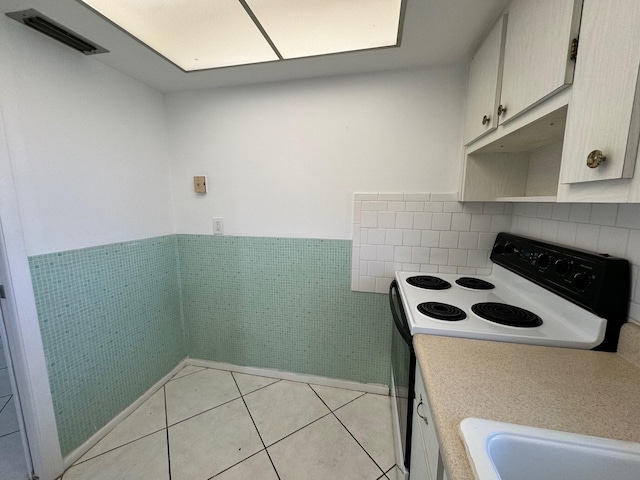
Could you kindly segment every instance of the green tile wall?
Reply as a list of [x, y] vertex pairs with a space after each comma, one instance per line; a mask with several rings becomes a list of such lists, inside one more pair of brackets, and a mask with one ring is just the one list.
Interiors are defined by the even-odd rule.
[[33, 280], [58, 429], [63, 456], [80, 445], [172, 369], [186, 354], [180, 314], [180, 303], [178, 290], [175, 235], [31, 257], [29, 261]]
[[175, 366], [185, 356], [239, 365], [277, 369], [369, 383], [388, 384], [389, 371], [388, 355], [391, 329], [386, 295], [350, 291], [351, 241], [188, 235], [176, 235], [31, 257], [30, 264], [63, 455], [74, 450]]
[[180, 275], [187, 348], [191, 357], [249, 366], [262, 367], [364, 382], [387, 384], [389, 375], [388, 356], [391, 328], [386, 295], [350, 291], [351, 255], [351, 241], [217, 236], [178, 235]]

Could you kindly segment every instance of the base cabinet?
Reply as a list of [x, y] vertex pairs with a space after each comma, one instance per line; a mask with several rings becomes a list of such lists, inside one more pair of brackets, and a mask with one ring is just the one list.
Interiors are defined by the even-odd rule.
[[416, 371], [414, 408], [413, 413], [411, 459], [410, 470], [410, 480], [446, 480], [446, 475], [440, 453], [440, 449], [433, 420], [419, 366], [417, 366]]

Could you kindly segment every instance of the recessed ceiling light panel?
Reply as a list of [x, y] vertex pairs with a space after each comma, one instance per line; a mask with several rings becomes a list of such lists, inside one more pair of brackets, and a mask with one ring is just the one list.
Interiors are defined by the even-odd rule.
[[264, 37], [238, 0], [80, 0], [84, 3], [157, 52], [186, 71], [205, 69], [277, 60], [277, 56]]
[[337, 53], [398, 45], [403, 0], [79, 0], [185, 71], [189, 71]]
[[401, 0], [245, 0], [285, 59], [369, 49], [396, 45], [400, 26]]

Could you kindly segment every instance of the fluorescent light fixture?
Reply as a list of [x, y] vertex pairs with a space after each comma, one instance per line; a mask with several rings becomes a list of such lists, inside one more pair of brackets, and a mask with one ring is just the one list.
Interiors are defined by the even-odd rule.
[[401, 0], [245, 0], [285, 59], [304, 57], [391, 46], [397, 44], [401, 5]]
[[405, 0], [80, 0], [80, 1], [183, 70], [192, 71], [368, 49], [399, 46], [402, 12]]

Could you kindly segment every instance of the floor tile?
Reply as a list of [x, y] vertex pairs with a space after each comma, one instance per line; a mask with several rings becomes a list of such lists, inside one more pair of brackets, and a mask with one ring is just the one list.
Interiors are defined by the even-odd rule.
[[166, 427], [164, 392], [163, 388], [161, 388], [118, 425], [83, 456], [78, 462], [84, 461], [137, 439], [141, 438], [151, 433], [161, 430]]
[[364, 392], [350, 390], [332, 387], [315, 385], [310, 385], [313, 389], [330, 409], [334, 410], [340, 407], [364, 394]]
[[382, 472], [336, 419], [332, 414], [321, 419], [268, 448], [270, 454], [281, 480], [324, 480], [328, 479], [373, 480], [378, 479]]
[[63, 476], [63, 480], [112, 480], [116, 479], [131, 480], [169, 480], [166, 432], [163, 430], [129, 444], [93, 458], [70, 468]]
[[386, 477], [390, 480], [396, 480], [400, 478], [401, 478], [400, 473], [396, 465], [391, 470], [386, 473]]
[[5, 355], [5, 351], [3, 347], [1, 345], [0, 348], [0, 369], [2, 369], [7, 368], [7, 364]]
[[395, 464], [395, 459], [391, 418], [391, 410], [390, 397], [368, 393], [334, 412], [336, 415], [382, 469], [386, 471]]
[[251, 375], [235, 372], [232, 373], [237, 383], [239, 389], [242, 394], [245, 395], [254, 391], [261, 388], [280, 381], [279, 379], [259, 376]]
[[171, 480], [205, 480], [254, 454], [264, 448], [242, 399], [238, 399], [231, 402], [196, 416], [169, 428], [169, 437], [171, 468]]
[[11, 385], [9, 379], [8, 368], [3, 368], [5, 369], [0, 370], [0, 397], [10, 395], [12, 394], [12, 390]]
[[2, 480], [25, 480], [29, 477], [23, 447], [21, 442], [20, 433], [15, 433], [0, 438], [0, 468]]
[[263, 440], [267, 446], [277, 441], [328, 413], [328, 409], [307, 384], [287, 381], [281, 381], [249, 394], [244, 398]]
[[205, 369], [200, 371], [169, 382], [165, 385], [167, 402], [167, 414], [169, 426], [177, 422], [229, 401], [240, 396], [239, 392], [230, 372], [211, 369]]
[[2, 436], [13, 433], [19, 431], [19, 425], [18, 423], [15, 405], [15, 397], [12, 396], [0, 413], [0, 436]]
[[183, 368], [170, 379], [173, 380], [205, 369], [202, 367], [188, 365]]
[[277, 475], [266, 452], [262, 451], [231, 468], [214, 477], [215, 480], [279, 480]]

